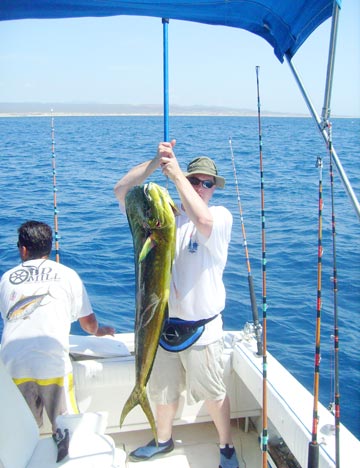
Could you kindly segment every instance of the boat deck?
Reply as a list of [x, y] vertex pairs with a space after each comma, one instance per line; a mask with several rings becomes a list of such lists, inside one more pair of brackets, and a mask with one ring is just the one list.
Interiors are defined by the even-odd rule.
[[[174, 426], [173, 431], [173, 435], [175, 446], [174, 451], [161, 457], [142, 462], [131, 462], [127, 457], [126, 468], [170, 468], [218, 468], [219, 464], [219, 453], [217, 432], [212, 422], [205, 422], [185, 426], [185, 425]], [[261, 452], [258, 440], [258, 436], [254, 429], [249, 425], [248, 431], [245, 431], [246, 423], [246, 419], [237, 419], [232, 421], [233, 439], [239, 461], [239, 468], [253, 468], [257, 466], [261, 466]], [[127, 455], [139, 446], [147, 444], [153, 437], [150, 430], [139, 430], [141, 431], [123, 432], [110, 434], [113, 438], [117, 447], [124, 449]]]

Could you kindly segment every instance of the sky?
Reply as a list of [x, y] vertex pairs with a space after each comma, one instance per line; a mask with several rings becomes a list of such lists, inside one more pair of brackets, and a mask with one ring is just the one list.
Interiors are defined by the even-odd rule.
[[[125, 104], [163, 104], [163, 44], [161, 19], [120, 16], [119, 17], [46, 20], [21, 20], [0, 22], [0, 102], [18, 102], [67, 103], [82, 103], [87, 102]], [[261, 107], [265, 111], [308, 114], [306, 105], [286, 61], [281, 65], [266, 41], [246, 31], [218, 26], [211, 26], [172, 20], [169, 24], [169, 106], [182, 105], [224, 106], [239, 109], [257, 110], [256, 66], [260, 66], [259, 71]], [[360, 0], [343, 0], [340, 14], [330, 115], [360, 117]], [[294, 57], [293, 62], [318, 113], [322, 111], [330, 29], [330, 19], [320, 26], [302, 46]]]

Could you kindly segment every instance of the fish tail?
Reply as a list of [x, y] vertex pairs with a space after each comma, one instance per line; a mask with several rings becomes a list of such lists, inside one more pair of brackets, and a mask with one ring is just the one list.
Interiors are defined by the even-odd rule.
[[138, 405], [140, 405], [146, 416], [150, 424], [156, 443], [157, 443], [157, 432], [155, 420], [153, 414], [147, 394], [146, 388], [141, 388], [136, 386], [129, 397], [123, 408], [120, 419], [120, 427], [122, 426], [125, 419], [129, 412]]

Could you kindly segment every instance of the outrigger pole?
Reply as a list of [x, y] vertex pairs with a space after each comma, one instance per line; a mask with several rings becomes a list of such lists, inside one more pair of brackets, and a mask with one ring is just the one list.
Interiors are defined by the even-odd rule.
[[248, 273], [248, 282], [252, 312], [252, 315], [254, 324], [254, 328], [257, 345], [257, 355], [262, 356], [261, 326], [259, 322], [255, 291], [254, 290], [254, 286], [250, 263], [250, 259], [247, 244], [247, 240], [240, 195], [239, 187], [234, 156], [231, 137], [230, 136], [229, 142], [233, 167], [234, 177], [235, 181], [240, 218], [242, 230], [243, 244], [245, 252], [245, 257]]
[[56, 262], [60, 263], [59, 245], [58, 222], [57, 198], [56, 195], [57, 190], [56, 181], [56, 164], [55, 141], [55, 130], [54, 123], [53, 110], [51, 110], [51, 128], [52, 150], [52, 162], [53, 184], [53, 195], [54, 217], [54, 224], [55, 246], [55, 258]]
[[[326, 121], [328, 118], [330, 111], [330, 103], [332, 84], [334, 63], [339, 15], [339, 7], [336, 1], [334, 0], [334, 4], [332, 18], [331, 34], [330, 41], [328, 63], [325, 92], [324, 103], [321, 119], [315, 109], [307, 93], [296, 69], [291, 60], [289, 54], [285, 55], [297, 83], [310, 112], [316, 123], [320, 132], [328, 146], [329, 138], [326, 128]], [[350, 199], [353, 205], [358, 218], [360, 219], [360, 205], [354, 192], [344, 169], [334, 147], [332, 145], [332, 155], [340, 177]]]
[[168, 29], [169, 19], [162, 18], [163, 30], [163, 94], [164, 116], [164, 140], [165, 142], [169, 141], [169, 96], [168, 85], [169, 81], [168, 72]]

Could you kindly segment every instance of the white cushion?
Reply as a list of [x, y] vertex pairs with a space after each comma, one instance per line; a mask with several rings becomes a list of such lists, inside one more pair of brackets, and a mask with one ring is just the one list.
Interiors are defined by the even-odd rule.
[[25, 468], [54, 468], [58, 467], [75, 468], [90, 468], [125, 467], [125, 452], [122, 457], [121, 451], [118, 452], [111, 437], [105, 435], [93, 434], [88, 433], [83, 439], [78, 438], [75, 443], [70, 438], [69, 455], [61, 462], [56, 464], [57, 450], [54, 441], [50, 438], [41, 439], [37, 445], [34, 453], [29, 463]]
[[37, 424], [32, 413], [22, 395], [8, 373], [1, 359], [0, 360], [0, 464], [5, 468], [22, 468], [26, 467], [39, 440], [39, 432]]
[[59, 467], [74, 468], [125, 468], [126, 453], [122, 450], [116, 449], [112, 437], [103, 434], [107, 423], [107, 413], [86, 413], [78, 415], [70, 415], [60, 416], [57, 421], [62, 429], [68, 428], [70, 433], [69, 454], [62, 462], [56, 464], [57, 452], [57, 447], [51, 436], [40, 439], [39, 430], [32, 413], [20, 392], [8, 373], [0, 358], [0, 468], [55, 468]]

